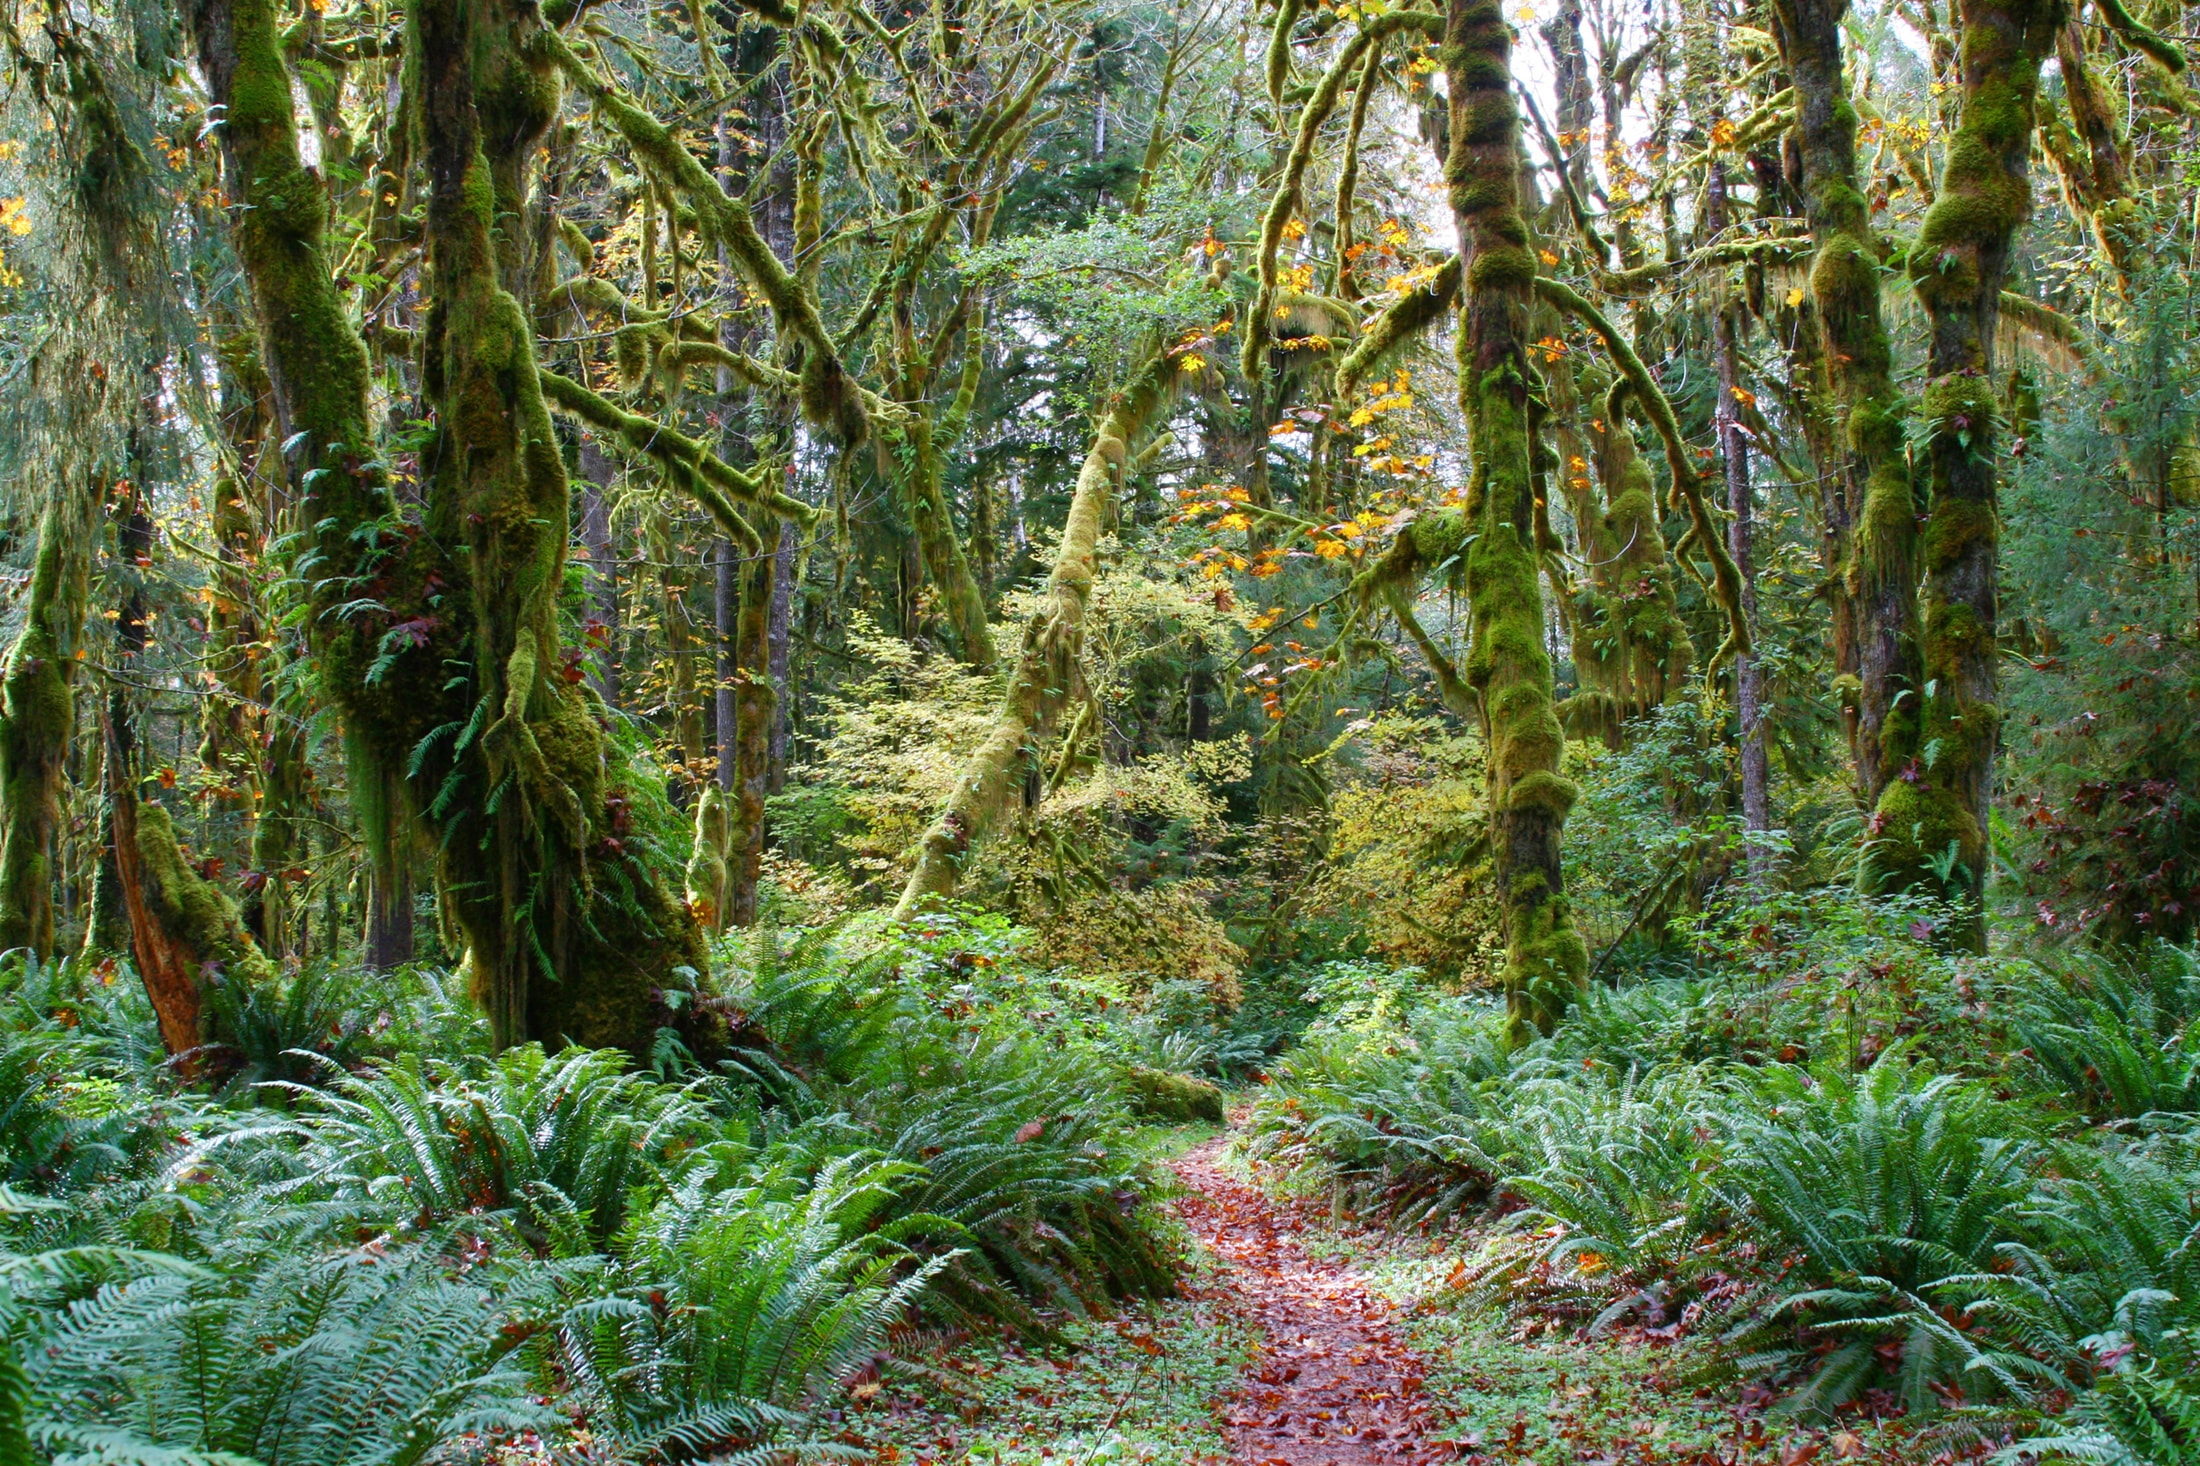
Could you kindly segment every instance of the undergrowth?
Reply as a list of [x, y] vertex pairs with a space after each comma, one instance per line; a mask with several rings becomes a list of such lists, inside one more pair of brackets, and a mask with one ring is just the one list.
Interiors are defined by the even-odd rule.
[[1173, 1292], [1178, 1271], [1136, 1139], [1144, 1074], [1211, 1091], [1216, 1049], [1163, 1043], [1150, 998], [1031, 969], [1011, 927], [946, 915], [915, 932], [874, 925], [743, 935], [719, 955], [736, 1059], [704, 1069], [670, 1035], [647, 1070], [610, 1051], [488, 1050], [481, 1025], [443, 973], [295, 972], [269, 992], [228, 995], [227, 1047], [201, 1055], [196, 1083], [162, 1062], [140, 986], [125, 967], [6, 962], [0, 1017], [0, 1458], [177, 1466], [408, 1466], [421, 1461], [784, 1462], [863, 1458], [826, 1425], [870, 1379], [925, 1370], [897, 1341], [947, 1331], [984, 1340], [1055, 1340]]
[[2200, 1460], [2200, 1350], [2200, 956], [2165, 945], [2114, 958], [2078, 948], [1985, 958], [1949, 955], [1930, 909], [1801, 896], [1707, 924], [1680, 962], [1592, 989], [1548, 1038], [1508, 1048], [1500, 1008], [1486, 999], [1407, 985], [1331, 1011], [1273, 1073], [1254, 1110], [1248, 1147], [1255, 1159], [1331, 1185], [1343, 1204], [1408, 1227], [1464, 1236], [1471, 1248], [1437, 1290], [1441, 1311], [1559, 1327], [1569, 1337], [1686, 1343], [1693, 1380], [1747, 1382], [1792, 1421], [1833, 1430], [1892, 1420], [1956, 1458], [2141, 1462]]

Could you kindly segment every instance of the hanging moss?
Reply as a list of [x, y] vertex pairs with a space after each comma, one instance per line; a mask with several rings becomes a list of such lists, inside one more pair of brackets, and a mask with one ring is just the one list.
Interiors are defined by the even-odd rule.
[[1560, 282], [1534, 279], [1532, 285], [1543, 297], [1586, 324], [1598, 335], [1627, 385], [1638, 408], [1657, 430], [1663, 443], [1673, 489], [1687, 507], [1691, 524], [1690, 536], [1673, 549], [1677, 558], [1689, 542], [1697, 545], [1713, 567], [1713, 595], [1725, 615], [1729, 629], [1726, 645], [1713, 659], [1714, 665], [1729, 653], [1742, 654], [1750, 651], [1750, 632], [1743, 605], [1741, 574], [1725, 544], [1725, 537], [1712, 512], [1671, 404], [1650, 374], [1631, 342], [1599, 311], [1577, 292]]
[[836, 432], [845, 446], [858, 445], [871, 431], [862, 397], [844, 365], [807, 287], [781, 264], [757, 231], [747, 203], [730, 195], [666, 126], [599, 79], [590, 66], [551, 31], [541, 31], [539, 44], [632, 148], [636, 161], [665, 186], [677, 191], [695, 210], [703, 239], [724, 248], [747, 282], [767, 302], [779, 327], [801, 345], [800, 400], [809, 419]]
[[1585, 524], [1585, 552], [1593, 550], [1587, 606], [1578, 623], [1573, 656], [1582, 687], [1561, 708], [1570, 734], [1603, 738], [1609, 747], [1619, 747], [1625, 724], [1656, 709], [1683, 683], [1694, 658], [1694, 646], [1678, 610], [1671, 566], [1649, 465], [1640, 455], [1630, 423], [1631, 384], [1624, 377], [1611, 385], [1589, 430], [1589, 458], [1609, 500], [1600, 512], [1589, 489], [1593, 481], [1582, 471], [1576, 516]]

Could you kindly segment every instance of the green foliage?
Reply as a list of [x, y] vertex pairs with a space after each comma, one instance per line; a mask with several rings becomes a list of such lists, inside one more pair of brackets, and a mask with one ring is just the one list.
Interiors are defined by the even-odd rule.
[[699, 1157], [614, 1239], [607, 1269], [532, 1347], [544, 1369], [560, 1370], [574, 1380], [574, 1398], [607, 1435], [638, 1455], [724, 1458], [799, 1420], [798, 1411], [881, 1349], [888, 1330], [954, 1255], [945, 1253], [920, 1267], [903, 1268], [908, 1252], [893, 1240], [910, 1222], [887, 1225], [911, 1165], [850, 1155], [831, 1161], [803, 1188], [781, 1166], [760, 1168], [738, 1154]]
[[[1629, 1326], [1696, 1338], [1727, 1371], [1773, 1382], [1787, 1412], [1823, 1419], [1866, 1408], [1930, 1415], [1954, 1409], [1977, 1431], [2066, 1430], [2079, 1460], [2111, 1429], [2176, 1431], [2178, 1404], [2159, 1390], [2190, 1350], [2200, 1161], [2180, 1107], [2192, 1003], [2190, 956], [2160, 948], [2130, 963], [2063, 953], [2050, 965], [1954, 956], [1936, 945], [1933, 908], [1828, 899], [1713, 910], [1688, 953], [1696, 973], [1592, 991], [1545, 1040], [1511, 1047], [1496, 1004], [1372, 982], [1335, 1000], [1255, 1104], [1253, 1154], [1338, 1184], [1341, 1194], [1403, 1222], [1472, 1224], [1480, 1243], [1450, 1280], [1445, 1306], [1562, 1321], [1598, 1334]], [[2087, 1131], [2086, 1120], [2143, 1118], [2137, 1132]], [[2063, 1421], [2053, 1413], [2074, 1398], [2090, 1402]]]
[[2058, 983], [2038, 990], [2016, 1024], [2029, 1056], [2043, 1071], [2049, 1087], [2097, 1118], [2132, 1119], [2161, 1112], [2200, 1112], [2200, 965], [2200, 954], [2163, 945], [2149, 950], [2134, 961], [2119, 963], [2082, 950], [2071, 953]]
[[874, 1150], [913, 1168], [899, 1190], [903, 1212], [936, 1219], [929, 1245], [967, 1249], [940, 1280], [955, 1308], [1030, 1321], [1024, 1297], [1077, 1311], [1106, 1297], [1167, 1291], [1172, 1273], [1138, 1196], [1146, 1186], [1127, 1144], [1128, 1064], [1093, 995], [1064, 980], [1038, 981], [1007, 963], [1020, 937], [997, 919], [966, 922], [949, 914], [914, 932], [807, 933], [788, 944], [761, 928], [743, 965], [728, 975], [728, 993], [768, 1046], [739, 1063], [778, 1113], [795, 1122], [783, 1143], [817, 1151]]
[[55, 1456], [180, 1466], [257, 1461], [263, 1466], [409, 1466], [459, 1435], [547, 1424], [554, 1416], [526, 1396], [526, 1378], [500, 1345], [494, 1296], [476, 1280], [452, 1280], [433, 1248], [415, 1247], [317, 1258], [265, 1253], [217, 1256], [217, 1272], [164, 1266], [69, 1301], [47, 1317], [28, 1351], [30, 1385], [53, 1413], [31, 1421], [31, 1436]]
[[417, 1214], [424, 1223], [484, 1212], [510, 1213], [543, 1242], [565, 1232], [602, 1238], [617, 1230], [625, 1217], [630, 1191], [674, 1145], [688, 1142], [701, 1113], [691, 1100], [626, 1070], [626, 1060], [617, 1051], [570, 1049], [554, 1058], [529, 1044], [491, 1058], [419, 1059], [409, 1056], [371, 1076], [335, 1076], [325, 1089], [281, 1085], [311, 1120], [301, 1123], [300, 1165], [314, 1182], [375, 1218]]

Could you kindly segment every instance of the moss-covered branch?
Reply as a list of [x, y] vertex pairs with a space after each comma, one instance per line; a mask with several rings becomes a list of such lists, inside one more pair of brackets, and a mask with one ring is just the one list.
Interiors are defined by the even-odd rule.
[[1062, 538], [1041, 604], [1026, 625], [1017, 662], [989, 733], [967, 760], [943, 811], [921, 840], [896, 915], [906, 920], [953, 894], [968, 856], [991, 832], [1006, 807], [1024, 762], [1053, 731], [1064, 708], [1081, 696], [1084, 626], [1100, 533], [1132, 443], [1146, 429], [1188, 375], [1175, 357], [1163, 352], [1145, 365], [1102, 414], [1076, 484]]
[[1387, 12], [1364, 23], [1333, 61], [1302, 108], [1294, 140], [1264, 219], [1257, 259], [1259, 293], [1246, 318], [1240, 370], [1249, 381], [1259, 378], [1263, 354], [1273, 337], [1271, 322], [1278, 292], [1278, 257], [1286, 229], [1300, 207], [1305, 176], [1321, 129], [1333, 113], [1342, 90], [1366, 57], [1395, 35], [1413, 30], [1432, 37], [1440, 33], [1441, 17], [1429, 12], [1409, 9]]
[[806, 287], [774, 255], [756, 228], [747, 203], [730, 194], [673, 134], [672, 130], [605, 81], [553, 32], [544, 31], [541, 43], [591, 104], [595, 112], [626, 141], [639, 165], [693, 206], [704, 241], [723, 247], [745, 280], [766, 301], [777, 324], [803, 351], [800, 400], [811, 421], [835, 430], [845, 444], [859, 443], [868, 433], [870, 425], [861, 399]]
[[1333, 380], [1333, 395], [1339, 404], [1350, 398], [1367, 374], [1420, 336], [1456, 304], [1462, 269], [1460, 257], [1453, 253], [1426, 278], [1392, 302], [1361, 334], [1349, 352], [1336, 364]]
[[815, 519], [815, 509], [726, 463], [704, 445], [653, 418], [633, 413], [566, 376], [545, 370], [538, 373], [541, 390], [550, 405], [660, 464], [678, 488], [692, 496], [728, 535], [754, 542], [755, 532], [738, 509], [745, 507], [761, 515], [807, 525]]
[[1713, 660], [1719, 662], [1728, 651], [1743, 653], [1750, 648], [1750, 632], [1743, 610], [1741, 577], [1707, 500], [1673, 408], [1624, 334], [1578, 292], [1556, 280], [1538, 279], [1535, 288], [1548, 301], [1581, 320], [1600, 338], [1613, 362], [1628, 383], [1639, 408], [1656, 429], [1664, 446], [1673, 488], [1688, 510], [1693, 539], [1712, 566], [1714, 595], [1726, 617], [1729, 629], [1726, 647]]

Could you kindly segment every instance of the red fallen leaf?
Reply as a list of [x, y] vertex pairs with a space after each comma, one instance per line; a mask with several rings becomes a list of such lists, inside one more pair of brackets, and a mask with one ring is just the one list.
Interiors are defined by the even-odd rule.
[[1816, 1441], [1791, 1441], [1782, 1446], [1780, 1454], [1780, 1466], [1809, 1466], [1822, 1452], [1824, 1443]]
[[1843, 1430], [1832, 1436], [1832, 1442], [1837, 1456], [1847, 1460], [1862, 1456], [1865, 1450], [1865, 1444], [1861, 1437], [1851, 1431]]
[[1016, 1143], [1027, 1143], [1044, 1136], [1046, 1121], [1042, 1118], [1027, 1122], [1016, 1131], [1013, 1138]]

